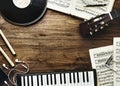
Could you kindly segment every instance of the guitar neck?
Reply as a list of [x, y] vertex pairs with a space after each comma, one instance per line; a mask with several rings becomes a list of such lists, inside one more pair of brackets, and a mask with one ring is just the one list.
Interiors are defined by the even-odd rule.
[[116, 8], [118, 9], [115, 9], [111, 12], [110, 13], [112, 17], [112, 19], [115, 19], [120, 17], [120, 8]]

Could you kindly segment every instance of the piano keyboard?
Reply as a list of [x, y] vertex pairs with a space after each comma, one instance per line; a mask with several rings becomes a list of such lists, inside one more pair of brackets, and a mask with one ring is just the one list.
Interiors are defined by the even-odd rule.
[[75, 71], [59, 72], [53, 72], [41, 73], [25, 74], [18, 74], [17, 77], [17, 86], [97, 86], [97, 82], [96, 71], [94, 70], [90, 70], [92, 71], [81, 71], [83, 72]]

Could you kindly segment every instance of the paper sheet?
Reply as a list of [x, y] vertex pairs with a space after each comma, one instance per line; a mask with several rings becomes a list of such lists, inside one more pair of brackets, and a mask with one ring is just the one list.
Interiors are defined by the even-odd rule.
[[110, 57], [113, 53], [113, 46], [111, 45], [112, 46], [108, 46], [97, 48], [91, 49], [89, 50], [91, 62], [92, 63], [92, 67], [94, 70], [95, 68], [97, 72], [98, 82], [99, 83], [98, 86], [115, 86], [117, 85], [113, 85], [113, 74], [114, 74], [112, 70], [110, 70], [107, 66], [106, 68], [105, 64]]
[[114, 51], [114, 55], [113, 53], [114, 57], [113, 59], [114, 63], [114, 69], [116, 72], [114, 74], [114, 86], [120, 86], [120, 37], [116, 37], [113, 39]]
[[[89, 19], [96, 16], [101, 14], [110, 12], [111, 11], [115, 0], [48, 0], [48, 4], [47, 7], [54, 10], [62, 12], [76, 16], [81, 18], [88, 19]], [[84, 7], [87, 5], [92, 5], [95, 4], [106, 4], [106, 6], [100, 7]]]

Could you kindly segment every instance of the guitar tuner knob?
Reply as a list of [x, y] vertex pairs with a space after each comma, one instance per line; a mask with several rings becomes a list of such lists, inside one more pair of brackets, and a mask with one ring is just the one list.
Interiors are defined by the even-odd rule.
[[109, 26], [109, 24], [105, 24], [105, 26]]
[[97, 30], [99, 29], [95, 29], [95, 32], [99, 31]]
[[105, 27], [100, 27], [100, 29], [103, 29]]
[[97, 28], [97, 25], [94, 26]]
[[91, 37], [93, 34], [93, 32], [90, 32]]
[[90, 28], [88, 29], [92, 31], [92, 28]]
[[100, 24], [103, 25], [106, 23], [102, 21]]

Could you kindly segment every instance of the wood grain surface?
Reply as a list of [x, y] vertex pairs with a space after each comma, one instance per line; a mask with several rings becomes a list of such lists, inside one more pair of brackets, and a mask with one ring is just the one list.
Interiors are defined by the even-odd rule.
[[[109, 27], [105, 29], [105, 30], [98, 34], [94, 37], [90, 39], [84, 38], [80, 35], [79, 28], [79, 24], [84, 21], [83, 20], [79, 18], [77, 18], [73, 16], [67, 15], [63, 13], [58, 12], [47, 9], [47, 10], [43, 18], [38, 22], [32, 25], [24, 27], [22, 26], [18, 26], [11, 24], [6, 21], [0, 16], [0, 27], [16, 52], [18, 56], [12, 56], [12, 55], [2, 39], [1, 37], [0, 40], [0, 45], [5, 51], [12, 60], [13, 62], [16, 58], [18, 59], [27, 62], [30, 66], [30, 72], [43, 72], [61, 70], [73, 70], [77, 69], [79, 70], [88, 69], [92, 69], [90, 59], [89, 53], [89, 49], [99, 47], [110, 45], [112, 45], [113, 41], [113, 37], [120, 37], [120, 20], [114, 21], [112, 21], [109, 25]], [[8, 64], [4, 57], [0, 54], [0, 66], [4, 63]], [[119, 7], [120, 3], [120, 0], [116, 0], [114, 7], [114, 8]]]

